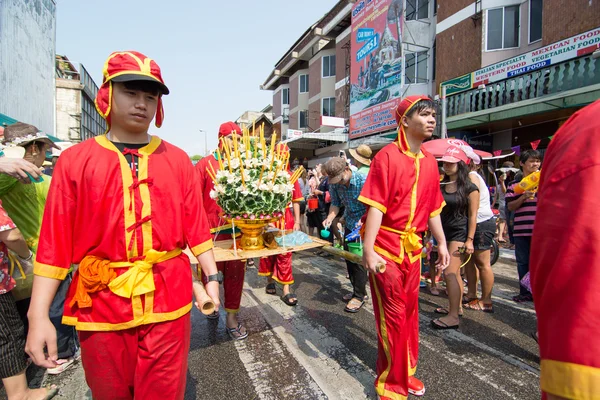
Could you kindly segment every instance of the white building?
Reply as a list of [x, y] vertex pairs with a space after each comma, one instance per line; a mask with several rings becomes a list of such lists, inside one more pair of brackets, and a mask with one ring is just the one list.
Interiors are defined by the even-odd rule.
[[55, 111], [54, 95], [55, 91], [54, 69], [56, 24], [56, 0], [0, 0], [0, 86], [2, 93], [0, 97], [0, 113], [12, 119], [31, 124], [50, 134], [54, 133]]

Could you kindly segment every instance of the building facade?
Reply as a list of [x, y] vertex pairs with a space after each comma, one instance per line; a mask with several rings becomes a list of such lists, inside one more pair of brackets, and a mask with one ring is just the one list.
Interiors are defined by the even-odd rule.
[[104, 133], [106, 129], [106, 121], [100, 116], [95, 107], [94, 100], [98, 91], [98, 87], [84, 66], [80, 64], [78, 70], [69, 60], [66, 56], [56, 55], [56, 62], [56, 136], [63, 141], [79, 142]]
[[1, 0], [0, 5], [0, 87], [2, 91], [0, 98], [0, 113], [12, 119], [31, 124], [46, 133], [53, 134], [55, 125], [54, 82], [54, 67], [56, 24], [56, 2], [52, 0], [33, 0], [29, 1], [13, 0]]
[[[311, 160], [310, 164], [319, 163], [342, 150], [364, 143], [379, 148], [395, 139], [395, 125], [358, 135], [351, 129], [351, 94], [353, 90], [351, 79], [352, 67], [356, 68], [357, 49], [352, 42], [356, 29], [353, 25], [353, 12], [362, 2], [344, 0], [336, 2], [329, 12], [315, 23], [296, 41], [276, 64], [260, 89], [273, 91], [274, 128], [282, 132], [296, 156]], [[394, 69], [402, 88], [385, 95], [385, 101], [393, 101], [397, 98], [413, 94], [434, 94], [436, 1], [431, 0], [390, 0], [385, 2], [384, 24], [395, 27], [402, 40], [393, 39], [399, 48]], [[385, 43], [385, 31], [382, 45], [370, 54], [376, 58]], [[368, 10], [367, 19], [383, 11]], [[382, 64], [377, 71], [388, 71], [387, 66]], [[375, 97], [382, 93], [375, 90]]]
[[449, 136], [460, 137], [485, 150], [500, 151], [532, 146], [545, 148], [554, 133], [566, 119], [576, 111], [600, 97], [600, 2], [581, 0], [452, 0], [438, 3], [436, 34], [436, 73], [440, 88], [445, 94], [446, 124]]

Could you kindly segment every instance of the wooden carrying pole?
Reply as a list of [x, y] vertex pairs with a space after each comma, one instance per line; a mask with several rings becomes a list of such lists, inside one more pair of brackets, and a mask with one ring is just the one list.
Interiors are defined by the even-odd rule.
[[[335, 256], [343, 258], [351, 262], [362, 265], [363, 264], [362, 257], [359, 255], [343, 250], [330, 246], [323, 246], [322, 249], [324, 251]], [[378, 273], [383, 273], [386, 269], [386, 265], [380, 262], [377, 266]]]

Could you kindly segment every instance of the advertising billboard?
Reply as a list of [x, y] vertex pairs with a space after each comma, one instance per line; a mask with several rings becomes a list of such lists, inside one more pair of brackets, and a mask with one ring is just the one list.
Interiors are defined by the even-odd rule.
[[396, 98], [401, 96], [403, 59], [402, 54], [402, 38], [403, 0], [361, 0], [356, 2], [352, 10], [351, 57], [350, 132], [348, 136], [352, 139], [388, 130], [396, 124], [393, 112], [396, 105]]

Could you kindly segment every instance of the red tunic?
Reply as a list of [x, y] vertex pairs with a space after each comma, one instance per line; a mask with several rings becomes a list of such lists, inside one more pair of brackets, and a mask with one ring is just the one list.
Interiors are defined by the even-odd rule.
[[541, 365], [540, 384], [544, 392], [565, 398], [580, 399], [597, 399], [600, 392], [600, 341], [598, 337], [600, 326], [600, 315], [597, 310], [600, 299], [597, 283], [600, 279], [600, 227], [598, 223], [598, 191], [600, 179], [600, 101], [597, 101], [572, 116], [554, 136], [545, 155], [538, 195], [538, 205], [532, 240], [530, 272], [538, 324]]
[[[138, 150], [138, 175], [135, 179], [125, 157], [104, 135], [82, 143], [64, 152], [55, 168], [44, 215], [34, 270], [36, 275], [59, 279], [65, 279], [71, 264], [78, 264], [88, 255], [113, 262], [130, 261], [141, 258], [153, 250], [177, 252], [188, 245], [196, 256], [211, 249], [212, 245], [207, 219], [202, 204], [202, 193], [200, 187], [189, 183], [197, 181], [196, 173], [186, 153], [154, 136], [148, 145]], [[79, 270], [75, 275], [66, 299], [63, 323], [76, 326], [77, 330], [108, 331], [127, 329], [145, 324], [174, 320], [189, 312], [191, 308], [192, 290], [191, 271], [187, 257], [182, 254], [152, 266], [154, 290], [144, 294], [127, 297], [118, 296], [107, 288], [91, 294], [92, 307], [80, 308], [77, 303], [70, 306], [78, 284]], [[118, 277], [130, 268], [114, 268]]]
[[445, 203], [439, 185], [439, 174], [436, 160], [432, 155], [424, 151], [419, 154], [415, 155], [409, 151], [401, 151], [396, 141], [383, 148], [374, 158], [371, 167], [367, 180], [359, 197], [359, 201], [376, 208], [384, 213], [381, 228], [375, 242], [375, 251], [397, 262], [402, 264], [406, 248], [410, 261], [414, 262], [420, 258], [422, 249], [420, 235], [426, 230], [429, 218], [439, 215]]
[[[201, 159], [196, 165], [199, 180], [203, 198], [203, 203], [210, 227], [212, 232], [216, 232], [219, 227], [221, 230], [231, 228], [231, 225], [225, 225], [224, 221], [220, 216], [222, 209], [218, 206], [217, 202], [210, 197], [210, 191], [214, 188], [214, 184], [206, 171], [211, 165], [214, 171], [218, 171], [220, 167], [218, 162], [214, 155], [210, 155]], [[228, 239], [228, 237], [224, 237], [223, 239]]]

